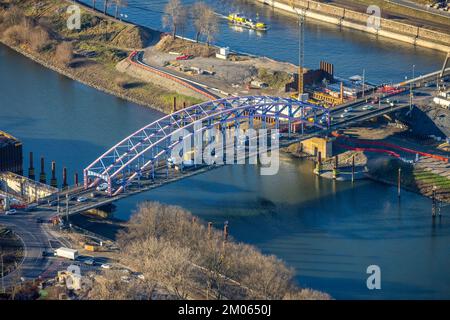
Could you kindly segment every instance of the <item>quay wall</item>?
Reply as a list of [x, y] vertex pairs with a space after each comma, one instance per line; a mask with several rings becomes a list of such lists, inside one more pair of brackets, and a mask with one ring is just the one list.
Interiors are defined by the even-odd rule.
[[380, 18], [380, 27], [376, 29], [367, 25], [367, 22], [371, 15], [340, 7], [311, 0], [253, 0], [283, 11], [295, 14], [304, 13], [305, 17], [373, 34], [420, 46], [445, 52], [450, 52], [450, 34], [408, 24], [399, 22], [384, 18]]

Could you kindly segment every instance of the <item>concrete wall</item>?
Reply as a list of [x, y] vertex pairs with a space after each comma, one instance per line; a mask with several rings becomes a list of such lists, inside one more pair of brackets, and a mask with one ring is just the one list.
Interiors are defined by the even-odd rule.
[[417, 37], [418, 33], [419, 27], [414, 26], [394, 21], [386, 19], [381, 19], [381, 29], [387, 31], [395, 32], [411, 36]]
[[368, 14], [346, 9], [331, 5], [309, 0], [253, 0], [258, 2], [272, 6], [274, 8], [293, 13], [298, 14], [300, 9], [304, 9], [306, 17], [362, 31], [379, 35], [385, 37], [408, 43], [446, 52], [450, 52], [450, 34], [431, 30], [383, 18], [380, 21], [380, 31], [367, 27], [367, 22], [370, 15]]
[[328, 158], [332, 156], [332, 142], [330, 139], [318, 137], [314, 137], [303, 141], [301, 142], [302, 146], [301, 148], [303, 152], [314, 156], [318, 155], [316, 153], [320, 152], [321, 154], [322, 159], [324, 159]]
[[28, 202], [34, 202], [38, 199], [44, 198], [58, 191], [57, 189], [41, 183], [34, 181], [22, 176], [8, 172], [2, 172], [0, 175], [0, 186], [4, 191], [7, 186], [8, 193], [21, 199]]

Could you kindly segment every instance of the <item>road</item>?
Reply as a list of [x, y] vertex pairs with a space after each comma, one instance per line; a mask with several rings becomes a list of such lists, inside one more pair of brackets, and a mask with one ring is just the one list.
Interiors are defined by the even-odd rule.
[[8, 216], [4, 215], [0, 215], [0, 224], [6, 226], [14, 232], [22, 241], [24, 245], [24, 257], [21, 263], [20, 270], [19, 272], [15, 271], [5, 276], [5, 284], [6, 286], [17, 280], [18, 277], [22, 277], [26, 279], [33, 279], [37, 278], [49, 267], [50, 263], [48, 259], [42, 259], [42, 251], [47, 251], [51, 249], [51, 240], [56, 240], [45, 230], [43, 225], [36, 222], [36, 214], [16, 213], [18, 214]]
[[450, 12], [446, 11], [439, 10], [434, 8], [428, 7], [424, 5], [416, 3], [411, 1], [405, 0], [389, 0], [387, 1], [401, 6], [402, 6], [421, 11], [440, 16], [446, 18], [450, 18]]
[[194, 88], [198, 92], [203, 92], [201, 93], [211, 99], [219, 99], [222, 97], [216, 93], [211, 92], [214, 91], [219, 92], [220, 90], [210, 87], [207, 85], [187, 78], [182, 76], [182, 75], [172, 71], [169, 71], [165, 68], [147, 64], [143, 60], [143, 51], [139, 51], [136, 55], [132, 55], [130, 58], [131, 62], [132, 62], [142, 67], [144, 67], [148, 70], [158, 73], [161, 73], [170, 77], [175, 78], [184, 83]]

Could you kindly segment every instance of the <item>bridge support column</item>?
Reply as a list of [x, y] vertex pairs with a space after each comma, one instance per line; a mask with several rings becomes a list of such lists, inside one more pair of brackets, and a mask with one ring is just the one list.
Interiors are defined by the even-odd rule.
[[87, 170], [83, 170], [83, 177], [84, 189], [88, 189], [88, 179]]
[[[112, 194], [112, 182], [110, 177], [108, 177], [108, 182], [107, 180], [108, 186], [108, 194], [111, 198]], [[125, 191], [125, 186], [124, 189], [123, 191]]]
[[322, 169], [322, 164], [321, 153], [319, 150], [317, 158], [316, 166], [314, 170], [314, 172], [315, 174], [320, 176]]
[[338, 166], [339, 168], [338, 161], [338, 155], [336, 155], [335, 158], [335, 163], [333, 169], [333, 179], [336, 180], [339, 174], [339, 171]]
[[75, 173], [74, 176], [74, 182], [75, 186], [79, 187], [78, 186], [79, 182], [78, 173]]
[[52, 161], [51, 167], [51, 171], [52, 175], [51, 177], [50, 184], [51, 186], [57, 188], [56, 170], [56, 165], [55, 161]]
[[35, 173], [33, 161], [33, 152], [30, 152], [29, 155], [29, 171], [28, 175], [29, 179], [34, 180], [35, 180]]
[[46, 184], [46, 177], [44, 165], [44, 157], [41, 157], [41, 164], [40, 175], [39, 182], [45, 184]]
[[151, 166], [151, 175], [153, 181], [155, 179], [155, 175], [154, 164], [152, 161]]
[[67, 169], [65, 166], [63, 169], [63, 179], [62, 188], [65, 189], [68, 187], [67, 178]]

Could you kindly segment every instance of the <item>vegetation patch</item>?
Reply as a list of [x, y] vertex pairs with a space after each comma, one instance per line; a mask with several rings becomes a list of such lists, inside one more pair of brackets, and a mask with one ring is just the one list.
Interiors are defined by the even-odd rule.
[[[127, 57], [132, 50], [141, 49], [145, 47], [151, 36], [151, 30], [119, 21], [82, 7], [81, 12], [81, 30], [70, 30], [67, 26], [68, 13], [66, 8], [73, 3], [69, 1], [46, 0], [36, 1], [32, 0], [14, 1], [0, 1], [0, 41], [51, 68], [72, 78], [117, 96], [167, 112], [171, 111], [174, 95], [181, 101], [189, 105], [200, 102], [200, 100], [177, 94], [173, 91], [158, 86], [151, 83], [144, 83], [129, 76], [125, 76], [115, 68], [116, 64]], [[117, 85], [117, 78], [124, 78], [122, 85]]]
[[158, 290], [167, 293], [169, 298], [180, 299], [324, 299], [331, 299], [327, 294], [307, 289], [299, 289], [293, 282], [294, 271], [276, 257], [265, 255], [252, 246], [234, 241], [226, 232], [222, 232], [207, 225], [182, 208], [174, 206], [168, 206], [157, 203], [143, 203], [131, 218], [124, 231], [120, 231], [117, 237], [120, 249], [120, 262], [125, 265], [142, 274], [142, 281], [121, 283], [119, 275], [107, 270], [96, 282], [89, 295], [89, 299], [151, 299]]

